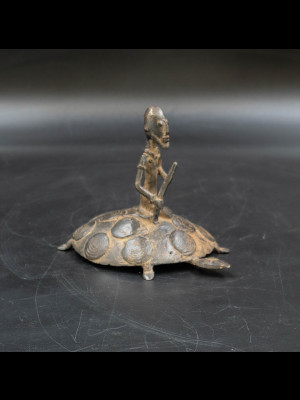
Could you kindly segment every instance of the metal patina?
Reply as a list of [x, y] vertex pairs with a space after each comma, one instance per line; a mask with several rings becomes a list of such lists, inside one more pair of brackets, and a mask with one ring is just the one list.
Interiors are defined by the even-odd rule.
[[[135, 186], [140, 195], [140, 202], [138, 206], [128, 209], [114, 211], [99, 215], [77, 229], [70, 240], [57, 249], [66, 250], [73, 247], [75, 251], [88, 260], [94, 263], [119, 267], [124, 266], [141, 266], [143, 270], [143, 278], [151, 281], [154, 277], [153, 267], [157, 265], [179, 263], [188, 263], [202, 268], [217, 270], [231, 267], [228, 263], [211, 256], [207, 257], [214, 251], [218, 253], [229, 253], [228, 249], [220, 247], [212, 235], [203, 228], [175, 214], [171, 210], [164, 206], [164, 195], [174, 175], [177, 165], [175, 161], [167, 174], [163, 168], [160, 149], [168, 149], [170, 145], [170, 135], [168, 121], [159, 107], [153, 106], [146, 110], [144, 118], [144, 127], [147, 139], [146, 147], [137, 167]], [[163, 182], [158, 191], [158, 175], [162, 176]]]

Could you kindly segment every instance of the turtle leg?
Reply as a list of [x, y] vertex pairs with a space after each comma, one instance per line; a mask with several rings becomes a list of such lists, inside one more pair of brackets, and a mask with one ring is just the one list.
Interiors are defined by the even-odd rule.
[[217, 244], [215, 247], [215, 251], [220, 254], [226, 254], [230, 252], [230, 250], [226, 248], [221, 247]]
[[230, 268], [230, 264], [222, 260], [220, 260], [214, 257], [206, 257], [208, 258], [204, 258], [194, 259], [190, 261], [189, 262], [189, 263], [198, 267], [204, 268], [206, 269], [217, 270], [226, 269]]
[[60, 245], [57, 249], [61, 251], [64, 251], [70, 249], [72, 246], [73, 241], [71, 238], [69, 241], [64, 244]]
[[153, 280], [155, 276], [154, 270], [153, 269], [153, 265], [151, 264], [147, 264], [147, 263], [143, 265], [142, 264], [143, 272], [143, 279], [147, 280], [148, 281]]

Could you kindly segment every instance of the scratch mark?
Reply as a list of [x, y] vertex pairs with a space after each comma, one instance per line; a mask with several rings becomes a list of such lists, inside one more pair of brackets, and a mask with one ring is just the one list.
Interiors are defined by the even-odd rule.
[[183, 318], [179, 315], [179, 318], [183, 321], [185, 326], [189, 329], [194, 331], [195, 330], [194, 326], [193, 326], [189, 323]]
[[281, 249], [280, 249], [278, 257], [278, 271], [281, 287], [282, 296], [284, 303], [285, 301], [285, 293], [282, 279], [281, 268]]
[[88, 330], [88, 336], [92, 337], [94, 336], [98, 336], [104, 333], [107, 333], [109, 331], [122, 329], [121, 328], [128, 326], [126, 325], [121, 325], [121, 326], [109, 328], [103, 329], [105, 330], [93, 332], [93, 330]]
[[96, 347], [95, 346], [95, 344], [81, 348], [71, 351], [73, 353], [74, 353], [86, 350], [92, 348]]
[[71, 335], [75, 343], [79, 343], [77, 341], [77, 337], [80, 327], [82, 319], [83, 311], [82, 309], [80, 316], [79, 323], [75, 334], [75, 338], [73, 335]]
[[233, 306], [231, 303], [231, 301], [228, 293], [229, 291], [229, 289], [227, 289], [226, 292], [226, 296], [228, 300], [228, 304], [220, 310], [213, 314], [215, 315], [224, 311], [228, 309], [236, 309], [240, 310], [240, 307], [236, 306]]
[[300, 230], [299, 226], [298, 228], [295, 228], [287, 230], [287, 233], [294, 232], [296, 232]]
[[247, 330], [248, 330], [249, 336], [249, 343], [252, 343], [252, 335], [249, 329], [248, 323], [247, 323], [246, 319], [243, 318], [244, 323], [245, 322]]
[[140, 347], [130, 347], [129, 350], [137, 350], [145, 348], [142, 346], [138, 346]]
[[254, 234], [251, 234], [244, 236], [238, 239], [241, 241], [246, 240], [244, 239], [249, 239], [253, 237], [256, 237], [258, 235]]
[[86, 184], [86, 180], [84, 176], [82, 175], [80, 175], [79, 178], [82, 185], [82, 186], [89, 195], [94, 199], [96, 199], [96, 198], [95, 194], [91, 191], [90, 187]]
[[223, 235], [223, 236], [231, 230], [239, 226], [239, 224], [235, 224], [237, 223], [234, 224], [229, 226], [229, 227], [224, 230], [223, 230], [221, 235]]
[[215, 315], [224, 311], [230, 308], [228, 305], [227, 306], [223, 308], [215, 313], [213, 314]]
[[147, 335], [145, 335], [144, 338], [144, 340], [147, 351], [149, 351], [149, 348], [147, 340]]
[[194, 352], [197, 352], [198, 350], [199, 343], [200, 341], [198, 332], [196, 328], [195, 329], [197, 338], [196, 336], [196, 344]]

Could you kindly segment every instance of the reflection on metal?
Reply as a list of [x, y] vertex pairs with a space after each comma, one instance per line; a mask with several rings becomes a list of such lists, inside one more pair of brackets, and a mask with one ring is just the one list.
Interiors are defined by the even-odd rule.
[[[98, 216], [77, 229], [69, 241], [57, 249], [66, 250], [73, 247], [75, 251], [88, 260], [98, 264], [117, 266], [141, 266], [143, 270], [143, 278], [151, 281], [154, 277], [154, 265], [180, 263], [185, 262], [202, 268], [218, 270], [231, 267], [228, 263], [213, 257], [206, 257], [214, 251], [218, 253], [228, 253], [229, 249], [221, 248], [210, 234], [202, 227], [196, 225], [182, 217], [175, 214], [164, 205], [164, 195], [174, 175], [178, 163], [174, 162], [168, 173], [163, 170], [160, 149], [168, 149], [170, 145], [170, 135], [168, 121], [159, 107], [153, 106], [146, 110], [144, 118], [144, 127], [147, 139], [146, 147], [137, 167], [135, 186], [140, 195], [140, 205], [132, 208], [109, 212]], [[164, 180], [158, 192], [157, 188], [159, 174]]]

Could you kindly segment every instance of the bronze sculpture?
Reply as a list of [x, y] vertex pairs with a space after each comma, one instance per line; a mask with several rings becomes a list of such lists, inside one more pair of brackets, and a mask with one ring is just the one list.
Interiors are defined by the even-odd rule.
[[[168, 173], [164, 172], [159, 148], [168, 149], [170, 144], [170, 137], [168, 121], [159, 107], [153, 106], [146, 110], [144, 118], [144, 127], [147, 139], [146, 147], [138, 165], [135, 187], [140, 194], [140, 205], [129, 209], [113, 211], [97, 216], [76, 230], [70, 240], [57, 249], [66, 250], [73, 247], [75, 251], [88, 260], [98, 264], [117, 266], [141, 266], [143, 270], [143, 278], [151, 281], [154, 277], [153, 267], [156, 265], [186, 262], [198, 267], [217, 270], [231, 267], [228, 263], [213, 257], [205, 257], [214, 251], [218, 253], [229, 253], [228, 249], [220, 247], [212, 236], [202, 227], [197, 225], [174, 213], [164, 205], [164, 194], [173, 177], [177, 164], [175, 162]], [[163, 182], [161, 188], [157, 191], [158, 174], [162, 176]]]

